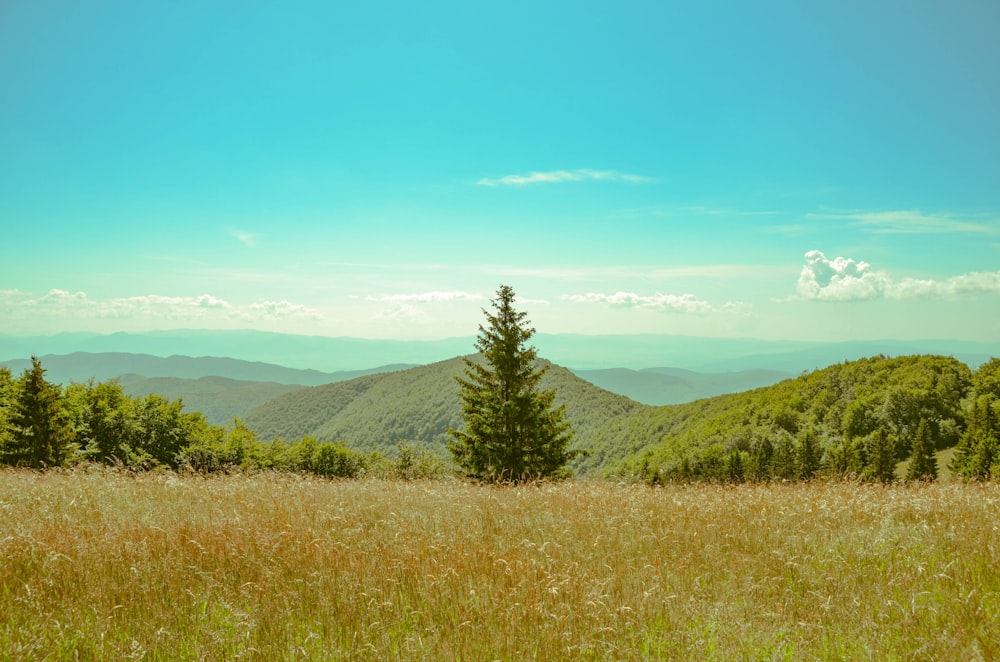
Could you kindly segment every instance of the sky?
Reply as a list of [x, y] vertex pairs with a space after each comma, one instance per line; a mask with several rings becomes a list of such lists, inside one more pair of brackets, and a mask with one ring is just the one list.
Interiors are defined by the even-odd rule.
[[0, 333], [15, 335], [192, 328], [255, 329], [312, 335], [415, 339], [474, 335], [499, 285], [509, 284], [538, 332], [596, 334], [649, 333], [801, 340], [922, 339], [1000, 340], [1000, 4], [992, 0], [609, 2], [191, 2], [4, 0], [0, 16]]

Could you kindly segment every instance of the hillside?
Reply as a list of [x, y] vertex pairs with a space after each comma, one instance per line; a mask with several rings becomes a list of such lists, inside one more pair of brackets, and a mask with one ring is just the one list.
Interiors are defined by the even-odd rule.
[[[461, 426], [461, 407], [455, 377], [463, 373], [462, 359], [449, 360], [398, 372], [368, 376], [349, 381], [304, 389], [279, 397], [248, 412], [244, 419], [246, 425], [264, 439], [279, 437], [293, 440], [307, 434], [323, 439], [344, 441], [352, 448], [365, 451], [378, 450], [392, 453], [398, 443], [414, 441], [440, 453], [446, 453], [447, 428]], [[542, 388], [557, 390], [556, 404], [567, 404], [567, 415], [577, 432], [573, 448], [591, 448], [593, 432], [605, 428], [610, 420], [628, 416], [647, 407], [622, 396], [601, 389], [577, 377], [565, 368], [551, 365], [542, 382]], [[585, 471], [596, 466], [590, 457], [578, 461], [574, 468]]]
[[[538, 333], [536, 343], [550, 361], [577, 370], [620, 368], [642, 369], [659, 366], [718, 373], [756, 369], [775, 370], [796, 374], [844, 361], [882, 354], [890, 356], [929, 354], [953, 356], [975, 367], [1000, 353], [1000, 344], [951, 340], [812, 342], [742, 338], [716, 338], [658, 334], [598, 335]], [[82, 353], [132, 353], [166, 357], [178, 355], [193, 357], [216, 356], [322, 371], [361, 370], [384, 364], [424, 365], [467, 353], [475, 345], [473, 336], [431, 340], [388, 340], [294, 335], [250, 330], [172, 330], [140, 333], [67, 333], [45, 336], [15, 336], [0, 334], [0, 360]], [[286, 381], [258, 375], [239, 376], [217, 371], [218, 376], [259, 381]], [[186, 376], [148, 373], [138, 369], [126, 369], [114, 374], [133, 372], [150, 376]], [[292, 380], [309, 385], [326, 382]]]
[[[896, 358], [878, 357], [834, 365], [768, 387], [676, 405], [657, 407], [643, 405], [590, 384], [564, 368], [552, 365], [542, 385], [557, 390], [556, 404], [566, 404], [568, 416], [577, 432], [573, 447], [589, 450], [589, 455], [573, 463], [578, 476], [612, 472], [629, 477], [659, 470], [664, 477], [676, 474], [684, 466], [696, 476], [724, 477], [726, 457], [735, 450], [748, 467], [756, 461], [759, 471], [779, 469], [759, 466], [759, 454], [767, 450], [769, 459], [796, 452], [806, 435], [817, 445], [818, 460], [834, 468], [843, 462], [845, 471], [861, 472], [867, 460], [867, 449], [879, 430], [885, 431], [897, 459], [904, 459], [919, 422], [926, 419], [931, 427], [935, 446], [940, 449], [956, 445], [964, 425], [963, 399], [967, 397], [972, 373], [967, 365], [955, 359], [938, 356], [913, 356]], [[443, 454], [449, 426], [461, 426], [459, 392], [453, 378], [463, 370], [460, 358], [427, 366], [296, 391], [254, 408], [245, 417], [246, 424], [264, 439], [276, 437], [295, 439], [305, 435], [343, 441], [355, 449], [391, 451], [398, 442], [413, 441]]]
[[815, 443], [824, 462], [854, 472], [864, 468], [869, 447], [879, 430], [885, 432], [896, 458], [904, 458], [921, 419], [930, 423], [935, 447], [941, 449], [956, 445], [964, 425], [963, 399], [968, 395], [972, 374], [968, 366], [952, 358], [937, 356], [910, 356], [894, 358], [877, 357], [835, 365], [761, 389], [679, 405], [638, 411], [627, 420], [614, 421], [595, 438], [606, 445], [616, 438], [637, 439], [637, 446], [618, 470], [626, 475], [659, 470], [667, 477], [687, 470], [710, 477], [724, 477], [726, 457], [735, 450], [741, 453], [741, 461], [751, 466], [763, 457], [773, 464], [782, 452], [795, 454], [807, 434]]
[[[45, 366], [47, 379], [55, 383], [84, 382], [92, 378], [96, 381], [102, 381], [124, 375], [139, 375], [149, 378], [199, 379], [205, 377], [222, 377], [233, 380], [311, 386], [352, 379], [360, 376], [413, 367], [405, 364], [386, 365], [369, 369], [329, 372], [307, 369], [298, 369], [257, 361], [248, 361], [218, 356], [200, 356], [172, 355], [167, 357], [123, 352], [75, 352], [64, 355], [47, 354], [39, 357]], [[0, 361], [0, 366], [8, 366], [14, 374], [18, 374], [31, 365], [28, 358]]]
[[650, 368], [639, 370], [623, 368], [593, 370], [573, 370], [574, 374], [604, 389], [621, 394], [644, 404], [657, 405], [679, 404], [729, 393], [734, 393], [775, 384], [794, 375], [787, 372], [760, 369], [720, 373], [704, 373], [676, 368]]
[[223, 426], [232, 424], [234, 418], [240, 418], [247, 410], [285, 394], [302, 389], [302, 385], [237, 380], [212, 376], [195, 379], [186, 379], [167, 377], [146, 378], [140, 375], [121, 375], [118, 380], [127, 395], [140, 397], [155, 393], [171, 400], [182, 400], [185, 410], [201, 412], [209, 423]]

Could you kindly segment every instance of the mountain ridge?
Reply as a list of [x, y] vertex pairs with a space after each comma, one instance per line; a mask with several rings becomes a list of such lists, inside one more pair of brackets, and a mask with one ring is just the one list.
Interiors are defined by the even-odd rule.
[[[662, 334], [600, 335], [537, 333], [534, 339], [540, 353], [558, 364], [577, 370], [620, 368], [639, 369], [661, 366], [707, 372], [728, 372], [762, 368], [794, 373], [821, 368], [832, 364], [881, 354], [889, 356], [928, 354], [952, 356], [974, 367], [1000, 353], [1000, 343], [953, 340], [857, 340], [842, 342], [824, 342], [700, 337]], [[17, 336], [0, 334], [0, 360], [26, 359], [33, 355], [62, 355], [78, 352], [124, 352], [165, 356], [176, 355], [225, 357], [328, 372], [367, 369], [372, 366], [397, 364], [424, 365], [466, 354], [475, 346], [473, 335], [431, 340], [389, 340], [297, 335], [250, 330], [178, 330], [137, 333], [96, 334], [92, 333], [68, 333], [45, 336]]]

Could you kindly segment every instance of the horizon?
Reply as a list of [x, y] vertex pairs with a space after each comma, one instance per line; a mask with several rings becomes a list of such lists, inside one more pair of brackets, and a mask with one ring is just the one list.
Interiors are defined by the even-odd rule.
[[0, 6], [0, 80], [8, 94], [0, 112], [0, 215], [8, 254], [0, 264], [0, 333], [11, 336], [192, 330], [255, 330], [315, 337], [429, 341], [473, 337], [500, 283], [511, 284], [530, 322], [541, 334], [655, 335], [796, 342], [919, 341], [997, 342], [1000, 337], [1000, 83], [1000, 45], [991, 29], [1000, 22], [1000, 5], [970, 2], [801, 6], [773, 0], [751, 6], [569, 3], [469, 7], [451, 2], [342, 6], [309, 1], [293, 10], [255, 3], [173, 3], [155, 8], [108, 1], [85, 7], [44, 0]]

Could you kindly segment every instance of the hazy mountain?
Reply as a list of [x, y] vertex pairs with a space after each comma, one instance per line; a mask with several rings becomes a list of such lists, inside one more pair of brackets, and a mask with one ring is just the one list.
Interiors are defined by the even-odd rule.
[[678, 404], [729, 393], [735, 393], [773, 384], [792, 377], [792, 373], [758, 369], [724, 373], [703, 373], [674, 368], [650, 368], [639, 371], [623, 368], [596, 370], [572, 370], [576, 375], [606, 390], [624, 395], [641, 403], [652, 405]]
[[[234, 380], [311, 386], [350, 379], [360, 376], [412, 367], [408, 365], [387, 365], [362, 370], [327, 372], [291, 368], [272, 364], [209, 356], [194, 357], [177, 355], [166, 357], [118, 352], [96, 353], [76, 352], [68, 355], [43, 355], [38, 357], [46, 371], [46, 378], [53, 383], [84, 382], [91, 378], [102, 381], [123, 375], [139, 375], [149, 378], [162, 378], [199, 379], [203, 377], [223, 377]], [[23, 358], [1, 362], [17, 375], [30, 365], [30, 359]]]
[[[619, 368], [640, 369], [662, 366], [704, 372], [734, 372], [757, 369], [797, 373], [867, 356], [929, 354], [952, 356], [975, 367], [1000, 353], [1000, 341], [992, 343], [940, 340], [912, 341], [858, 341], [834, 343], [691, 337], [672, 335], [590, 335], [538, 333], [533, 340], [540, 353], [556, 363], [579, 370]], [[31, 355], [118, 352], [156, 355], [217, 356], [325, 372], [368, 369], [376, 365], [433, 363], [473, 352], [474, 338], [469, 336], [427, 341], [374, 340], [293, 335], [254, 331], [213, 331], [181, 330], [143, 333], [120, 333], [105, 335], [80, 333], [30, 337], [0, 336], [0, 359], [27, 359]]]
[[[349, 381], [304, 389], [284, 395], [249, 411], [242, 420], [263, 439], [280, 437], [294, 440], [308, 434], [326, 440], [344, 441], [354, 449], [390, 451], [399, 443], [414, 441], [444, 454], [448, 428], [461, 426], [461, 405], [455, 376], [462, 374], [464, 365], [460, 357], [403, 371], [368, 376]], [[592, 436], [612, 419], [623, 417], [646, 406], [595, 386], [575, 376], [567, 369], [552, 365], [542, 380], [542, 389], [556, 389], [556, 403], [567, 405], [567, 416], [577, 431], [573, 447], [590, 448]], [[577, 469], [604, 464], [604, 454], [576, 462]]]
[[236, 380], [214, 376], [203, 377], [196, 379], [185, 379], [168, 377], [146, 378], [140, 375], [121, 375], [118, 380], [126, 394], [134, 396], [144, 396], [155, 393], [171, 400], [182, 400], [187, 411], [200, 411], [210, 423], [226, 426], [232, 424], [234, 418], [239, 418], [250, 409], [285, 394], [305, 387], [301, 385]]
[[27, 359], [32, 355], [86, 353], [122, 353], [145, 354], [163, 357], [178, 355], [197, 357], [205, 356], [224, 357], [254, 362], [261, 362], [300, 369], [330, 372], [366, 370], [376, 366], [396, 364], [421, 365], [472, 352], [473, 338], [465, 338], [430, 341], [407, 341], [320, 337], [253, 331], [178, 330], [142, 333], [119, 333], [104, 335], [74, 333], [31, 337], [0, 336], [0, 359]]
[[[846, 430], [857, 439], [870, 434], [876, 425], [886, 424], [902, 441], [921, 416], [933, 421], [941, 436], [940, 447], [954, 444], [962, 399], [969, 384], [969, 367], [954, 359], [940, 356], [914, 356], [891, 359], [880, 357], [839, 364], [754, 390], [661, 407], [644, 405], [591, 384], [562, 367], [552, 365], [541, 386], [556, 391], [556, 404], [564, 404], [577, 435], [572, 445], [590, 452], [572, 464], [580, 475], [621, 466], [639, 467], [645, 461], [654, 466], [673, 466], [686, 455], [698, 459], [708, 448], [716, 460], [734, 447], [746, 450], [763, 439], [782, 440], [812, 428], [821, 444], [840, 443]], [[315, 436], [321, 439], [343, 441], [355, 449], [389, 451], [398, 443], [412, 441], [444, 454], [448, 428], [462, 426], [458, 387], [453, 377], [462, 373], [463, 365], [459, 358], [431, 365], [295, 391], [254, 408], [243, 419], [261, 438]]]

